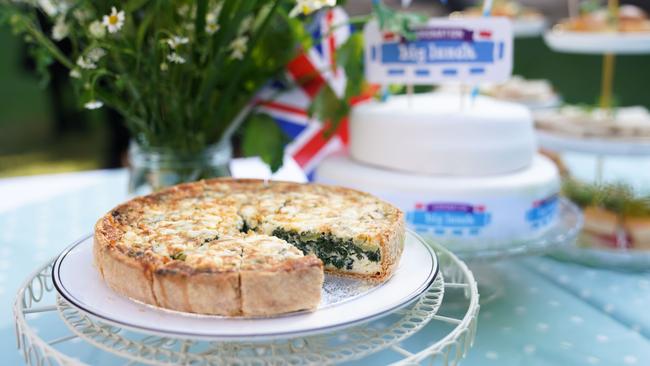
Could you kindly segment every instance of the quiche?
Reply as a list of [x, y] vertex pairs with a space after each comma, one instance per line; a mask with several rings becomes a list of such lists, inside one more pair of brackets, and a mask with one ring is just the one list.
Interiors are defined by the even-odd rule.
[[403, 213], [397, 208], [366, 193], [334, 186], [256, 180], [214, 179], [180, 185], [142, 197], [135, 198], [115, 208], [98, 220], [94, 235], [94, 263], [104, 281], [117, 293], [145, 303], [177, 311], [228, 316], [266, 316], [302, 310], [313, 310], [318, 307], [325, 272], [383, 282], [394, 272], [403, 249], [404, 235]]

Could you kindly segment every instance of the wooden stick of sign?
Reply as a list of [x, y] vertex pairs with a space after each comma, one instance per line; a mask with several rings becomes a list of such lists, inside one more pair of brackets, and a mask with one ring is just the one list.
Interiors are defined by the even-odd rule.
[[408, 84], [406, 85], [407, 95], [407, 102], [409, 109], [412, 105], [412, 97], [414, 93], [414, 89], [413, 84]]
[[463, 111], [465, 110], [465, 106], [467, 98], [468, 90], [469, 86], [465, 84], [461, 84], [460, 89], [460, 110]]
[[[493, 4], [493, 0], [484, 0], [482, 8], [482, 13], [483, 17], [487, 17], [491, 16]], [[479, 88], [476, 84], [472, 89], [470, 95], [472, 99], [472, 105], [479, 93]], [[465, 85], [461, 85], [461, 110], [464, 110], [464, 103], [465, 95], [467, 91], [465, 89]]]

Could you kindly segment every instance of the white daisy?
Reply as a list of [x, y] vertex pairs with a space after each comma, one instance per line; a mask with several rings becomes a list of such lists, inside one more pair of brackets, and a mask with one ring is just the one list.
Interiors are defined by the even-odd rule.
[[248, 31], [251, 27], [253, 23], [253, 17], [251, 16], [249, 16], [242, 20], [238, 33], [240, 35]]
[[52, 28], [52, 39], [56, 41], [60, 41], [67, 37], [69, 33], [69, 27], [65, 22], [65, 17], [63, 16], [59, 16], [56, 21], [56, 22]]
[[218, 14], [214, 12], [211, 12], [206, 15], [206, 22], [205, 31], [210, 35], [212, 35], [217, 32], [220, 28], [219, 24], [217, 24], [218, 16]]
[[239, 36], [231, 42], [230, 46], [231, 52], [232, 50], [231, 57], [231, 58], [236, 59], [243, 59], [244, 53], [246, 52], [247, 48], [248, 37], [246, 36]]
[[294, 8], [290, 11], [289, 16], [294, 17], [300, 14], [308, 15], [322, 8], [327, 6], [331, 7], [336, 5], [336, 0], [296, 0], [296, 4]]
[[91, 61], [92, 62], [96, 62], [106, 55], [106, 51], [103, 48], [99, 47], [95, 47], [86, 53], [87, 59]]
[[166, 39], [166, 43], [168, 44], [171, 49], [176, 49], [176, 47], [180, 45], [189, 43], [189, 39], [186, 37], [173, 36], [172, 38]]
[[77, 59], [76, 63], [80, 68], [85, 69], [95, 69], [98, 67], [97, 66], [93, 61], [86, 58], [82, 56], [81, 56]]
[[106, 28], [102, 22], [96, 20], [92, 22], [89, 26], [89, 32], [92, 37], [99, 39], [104, 38], [106, 33]]
[[120, 30], [124, 26], [125, 16], [124, 11], [117, 11], [115, 7], [112, 7], [110, 15], [104, 15], [102, 22], [107, 28], [110, 33], [114, 33]]
[[220, 28], [220, 26], [215, 22], [206, 22], [205, 31], [207, 33], [210, 35], [212, 35], [217, 32]]
[[188, 4], [184, 4], [177, 8], [177, 13], [182, 17], [186, 17], [192, 13], [194, 13], [194, 7], [190, 7]]
[[176, 53], [177, 52], [172, 52], [172, 53], [167, 55], [167, 60], [173, 63], [182, 64], [186, 62], [185, 58], [184, 58]]
[[87, 9], [76, 8], [72, 13], [76, 20], [80, 22], [80, 23], [84, 23], [92, 17], [92, 12]]
[[38, 0], [38, 4], [41, 9], [49, 16], [52, 17], [58, 14], [58, 10], [55, 4], [50, 0]]
[[206, 25], [205, 29], [206, 33], [211, 35], [215, 33], [220, 29], [220, 25], [217, 23], [220, 13], [222, 9], [222, 3], [220, 3], [216, 6], [206, 14]]
[[103, 104], [101, 101], [95, 100], [91, 100], [83, 105], [87, 109], [92, 110], [100, 108], [104, 105]]

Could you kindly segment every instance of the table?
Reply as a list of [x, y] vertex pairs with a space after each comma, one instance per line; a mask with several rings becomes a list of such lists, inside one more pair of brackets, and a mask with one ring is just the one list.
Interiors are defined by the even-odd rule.
[[[625, 273], [589, 268], [545, 258], [529, 258], [504, 262], [496, 266], [495, 271], [503, 285], [502, 297], [481, 306], [476, 344], [462, 365], [650, 365], [650, 273]], [[0, 179], [0, 315], [0, 352], [3, 356], [3, 364], [22, 364], [21, 355], [17, 352], [11, 312], [14, 295], [23, 279], [36, 267], [55, 255], [74, 240], [91, 231], [96, 218], [126, 198], [127, 174], [125, 170], [115, 170], [8, 179]], [[79, 348], [78, 356], [91, 363], [110, 363], [116, 359], [74, 345], [74, 340], [65, 346], [74, 351]], [[428, 334], [420, 334], [413, 341], [425, 343]], [[385, 363], [380, 354], [372, 358], [373, 364]], [[38, 331], [57, 332], [44, 324]]]

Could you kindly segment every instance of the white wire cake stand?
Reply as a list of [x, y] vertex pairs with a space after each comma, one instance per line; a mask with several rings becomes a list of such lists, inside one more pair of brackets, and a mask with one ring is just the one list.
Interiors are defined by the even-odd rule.
[[[425, 361], [437, 365], [457, 365], [473, 344], [479, 308], [477, 285], [472, 274], [465, 264], [447, 250], [433, 244], [440, 261], [440, 273], [421, 298], [408, 307], [366, 324], [320, 335], [259, 342], [223, 342], [173, 338], [132, 331], [109, 325], [80, 311], [56, 294], [51, 277], [53, 260], [33, 273], [19, 290], [14, 306], [15, 322], [18, 346], [28, 365], [59, 365], [103, 363], [124, 364], [260, 365], [273, 364], [316, 365], [346, 362], [362, 364], [418, 364]], [[442, 295], [454, 297], [454, 306], [448, 310]]]
[[545, 254], [555, 250], [564, 246], [570, 245], [575, 242], [582, 228], [583, 222], [583, 218], [579, 208], [575, 204], [564, 198], [560, 198], [558, 216], [555, 225], [539, 236], [529, 240], [524, 240], [507, 243], [483, 241], [476, 246], [470, 248], [454, 251], [454, 253], [464, 260], [471, 263], [482, 262], [491, 262], [521, 256], [529, 256]]
[[486, 304], [500, 297], [504, 292], [503, 279], [507, 274], [500, 265], [505, 260], [517, 257], [541, 255], [555, 252], [574, 245], [583, 226], [583, 217], [580, 210], [575, 204], [564, 198], [560, 198], [558, 217], [554, 226], [541, 235], [533, 239], [507, 243], [482, 241], [474, 247], [454, 251], [454, 253], [467, 262], [478, 280], [478, 284], [481, 295], [481, 303]]

